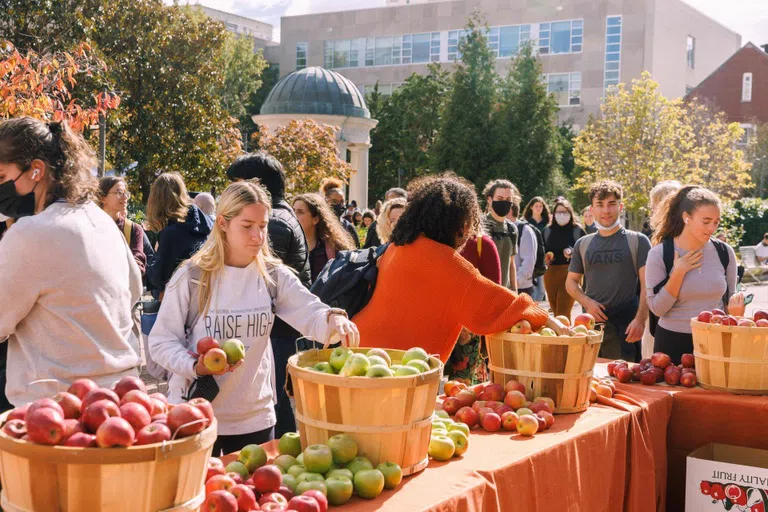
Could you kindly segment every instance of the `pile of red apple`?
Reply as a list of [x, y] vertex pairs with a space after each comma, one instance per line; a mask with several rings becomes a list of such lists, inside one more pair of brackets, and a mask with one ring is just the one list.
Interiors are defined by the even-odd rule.
[[526, 387], [518, 381], [510, 380], [504, 386], [494, 383], [482, 383], [470, 388], [462, 383], [451, 381], [445, 384], [446, 397], [442, 405], [444, 411], [458, 421], [466, 424], [470, 429], [478, 426], [488, 432], [495, 432], [503, 429], [507, 431], [516, 431], [522, 435], [529, 436], [549, 428], [556, 422], [553, 414], [555, 403], [550, 397], [537, 397], [532, 401], [528, 401], [525, 395]]
[[699, 314], [697, 318], [699, 322], [719, 325], [749, 327], [759, 327], [763, 328], [768, 327], [768, 311], [760, 310], [754, 311], [752, 318], [742, 317], [737, 317], [730, 315], [719, 309], [714, 309], [711, 311], [704, 311]]
[[112, 389], [100, 388], [91, 379], [77, 379], [65, 392], [61, 392], [50, 398], [43, 398], [12, 410], [2, 428], [2, 433], [19, 440], [48, 445], [61, 445], [69, 447], [98, 448], [125, 447], [158, 443], [176, 438], [186, 437], [199, 433], [210, 425], [214, 420], [213, 408], [207, 400], [199, 398], [183, 404], [169, 405], [164, 395], [160, 393], [147, 394], [145, 384], [138, 377], [124, 377]]
[[[567, 316], [556, 316], [554, 318], [567, 327], [572, 327], [573, 334], [562, 334], [558, 337], [580, 337], [595, 336], [599, 334], [595, 329], [595, 319], [590, 313], [583, 313], [574, 318], [573, 325]], [[530, 323], [526, 320], [521, 320], [510, 328], [510, 333], [532, 335], [537, 336], [554, 337], [558, 336], [552, 328], [544, 327], [534, 332]]]
[[681, 359], [681, 364], [676, 366], [672, 363], [671, 359], [667, 354], [660, 352], [655, 352], [649, 360], [649, 357], [630, 367], [626, 361], [620, 360], [614, 361], [608, 364], [608, 373], [624, 384], [633, 381], [639, 381], [646, 385], [653, 385], [657, 383], [664, 382], [672, 386], [681, 385], [685, 387], [696, 387], [697, 380], [695, 370], [695, 357], [691, 354], [682, 354]]

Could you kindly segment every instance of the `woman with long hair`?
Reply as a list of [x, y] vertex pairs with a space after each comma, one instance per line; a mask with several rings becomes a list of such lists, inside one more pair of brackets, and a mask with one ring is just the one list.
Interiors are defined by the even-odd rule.
[[296, 196], [293, 200], [293, 208], [306, 236], [311, 270], [311, 278], [313, 283], [328, 261], [333, 260], [339, 250], [352, 250], [356, 248], [350, 235], [343, 227], [323, 198], [319, 194], [309, 193]]
[[355, 247], [360, 247], [360, 240], [354, 226], [351, 222], [344, 218], [347, 213], [347, 208], [345, 202], [344, 182], [338, 178], [330, 177], [322, 180], [320, 187], [320, 193], [325, 199], [328, 204], [345, 229], [353, 239], [355, 243]]
[[[95, 155], [82, 136], [70, 129], [66, 122], [45, 122], [25, 116], [0, 123], [0, 214], [16, 220], [0, 242], [0, 337], [2, 350], [8, 352], [7, 382], [0, 382], [11, 404], [18, 406], [65, 389], [77, 378], [90, 378], [106, 388], [124, 376], [136, 375], [140, 361], [138, 343], [132, 333], [131, 307], [139, 300], [142, 289], [140, 272], [134, 258], [112, 219], [97, 204], [97, 182], [90, 173], [95, 166]], [[3, 365], [0, 377], [7, 376]]]
[[147, 256], [144, 251], [144, 231], [140, 224], [134, 223], [127, 218], [127, 206], [131, 196], [126, 183], [122, 177], [109, 176], [101, 178], [99, 182], [99, 203], [103, 210], [114, 220], [130, 247], [136, 262], [143, 275], [144, 274], [147, 261]]
[[381, 213], [379, 215], [376, 224], [377, 235], [381, 245], [390, 241], [391, 235], [399, 219], [403, 213], [407, 204], [407, 199], [399, 197], [387, 200], [383, 205]]
[[566, 290], [566, 284], [569, 266], [574, 245], [578, 239], [586, 235], [584, 231], [576, 222], [573, 208], [565, 198], [558, 197], [553, 205], [554, 219], [551, 225], [544, 230], [543, 235], [546, 253], [545, 260], [548, 267], [543, 277], [549, 304], [553, 315], [571, 317], [574, 300]]
[[148, 284], [155, 298], [161, 299], [167, 283], [180, 263], [189, 258], [203, 243], [211, 232], [211, 220], [192, 202], [183, 179], [179, 172], [162, 173], [152, 185], [147, 204], [147, 224], [150, 230], [158, 233], [157, 252], [149, 263], [146, 272]]
[[534, 196], [527, 204], [523, 212], [523, 216], [526, 221], [538, 229], [543, 233], [545, 228], [550, 225], [552, 218], [549, 207], [541, 196]]
[[[653, 232], [655, 246], [649, 252], [646, 267], [646, 285], [649, 309], [659, 318], [655, 333], [654, 350], [667, 353], [675, 364], [679, 364], [683, 353], [693, 353], [693, 348], [690, 319], [697, 316], [700, 312], [717, 308], [724, 309], [729, 315], [742, 316], [745, 310], [743, 294], [736, 291], [737, 275], [737, 264], [734, 251], [729, 245], [712, 238], [720, 223], [721, 205], [720, 200], [714, 192], [699, 186], [684, 186], [676, 193], [667, 197], [654, 217]], [[673, 257], [665, 263], [665, 252]], [[671, 264], [671, 271], [667, 272], [667, 264]]]
[[481, 215], [475, 190], [471, 183], [452, 174], [419, 178], [409, 186], [409, 202], [393, 231], [390, 245], [379, 261], [377, 284], [370, 302], [354, 317], [366, 346], [401, 349], [419, 346], [447, 361], [463, 326], [471, 332], [484, 335], [508, 329], [521, 320], [527, 320], [535, 330], [547, 325], [559, 333], [565, 331], [565, 327], [549, 316], [526, 294], [519, 295], [483, 277], [473, 265], [460, 255], [459, 251], [471, 237], [479, 232]]
[[[248, 444], [261, 444], [272, 438], [276, 418], [274, 408], [272, 348], [268, 337], [276, 314], [303, 334], [326, 344], [340, 340], [347, 346], [357, 346], [360, 338], [355, 325], [348, 320], [344, 311], [327, 307], [306, 289], [295, 274], [271, 253], [267, 231], [272, 202], [265, 190], [255, 182], [241, 181], [230, 185], [221, 195], [212, 234], [198, 252], [180, 267], [168, 284], [158, 319], [150, 336], [150, 350], [155, 361], [173, 374], [169, 382], [169, 401], [177, 403], [183, 400], [192, 382], [201, 376], [213, 375], [219, 392], [212, 401], [218, 424], [219, 436], [214, 447], [214, 455], [236, 451]], [[247, 348], [242, 362], [215, 373], [206, 367], [202, 356], [192, 355], [199, 340], [209, 336], [221, 341], [232, 338], [239, 339]]]

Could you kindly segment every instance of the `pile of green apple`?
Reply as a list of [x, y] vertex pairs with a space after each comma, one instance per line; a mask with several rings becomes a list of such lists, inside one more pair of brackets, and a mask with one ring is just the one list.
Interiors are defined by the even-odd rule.
[[431, 435], [428, 450], [428, 455], [437, 461], [447, 461], [454, 457], [460, 457], [466, 452], [469, 446], [469, 439], [470, 429], [468, 425], [452, 420], [445, 411], [436, 411], [433, 418]]
[[425, 350], [419, 347], [412, 348], [405, 352], [401, 360], [393, 362], [388, 352], [379, 348], [370, 349], [367, 353], [355, 352], [346, 347], [337, 347], [332, 351], [328, 362], [321, 362], [309, 367], [309, 369], [320, 372], [345, 377], [361, 377], [376, 378], [414, 376], [432, 370], [429, 362], [430, 356]]

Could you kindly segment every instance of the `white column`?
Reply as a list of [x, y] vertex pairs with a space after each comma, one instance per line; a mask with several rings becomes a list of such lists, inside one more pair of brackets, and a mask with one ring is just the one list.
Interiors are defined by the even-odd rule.
[[358, 208], [363, 209], [367, 208], [368, 204], [368, 176], [369, 154], [370, 144], [362, 144], [358, 143], [348, 147], [351, 154], [351, 160], [350, 164], [354, 170], [350, 178], [348, 201], [354, 200], [358, 203]]

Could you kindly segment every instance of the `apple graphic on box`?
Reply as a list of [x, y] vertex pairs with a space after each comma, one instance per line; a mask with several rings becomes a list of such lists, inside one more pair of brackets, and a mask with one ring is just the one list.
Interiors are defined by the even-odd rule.
[[354, 353], [348, 357], [344, 365], [339, 373], [340, 376], [344, 377], [361, 376], [365, 376], [370, 367], [370, 363], [367, 357], [363, 354], [358, 353]]
[[369, 350], [366, 354], [369, 358], [374, 355], [380, 357], [386, 361], [387, 366], [391, 366], [392, 362], [390, 357], [386, 350], [379, 348], [374, 348]]
[[[158, 443], [165, 441], [169, 441], [171, 438], [171, 434], [170, 430], [166, 425], [158, 423], [151, 423], [140, 430], [136, 435], [136, 445], [142, 445]], [[221, 470], [222, 475], [224, 472], [224, 467], [216, 467]]]
[[309, 472], [324, 474], [329, 470], [333, 460], [333, 455], [331, 449], [327, 445], [321, 444], [307, 446], [303, 453], [304, 456], [303, 463]]
[[87, 432], [95, 434], [102, 423], [111, 417], [118, 417], [120, 414], [118, 407], [115, 403], [110, 400], [99, 400], [89, 405], [83, 412], [81, 417], [81, 421]]
[[114, 391], [118, 397], [118, 398], [122, 398], [128, 391], [133, 390], [138, 390], [146, 392], [146, 386], [142, 380], [137, 377], [133, 376], [124, 377], [117, 382], [114, 387]]
[[210, 350], [216, 348], [220, 348], [220, 345], [218, 341], [212, 337], [208, 336], [200, 339], [196, 345], [198, 355], [202, 355], [206, 354]]
[[228, 339], [221, 345], [221, 349], [226, 353], [227, 361], [228, 364], [233, 365], [245, 358], [245, 348], [243, 344], [240, 340], [236, 339]]
[[77, 379], [71, 384], [67, 390], [67, 392], [71, 393], [78, 397], [81, 400], [86, 396], [88, 392], [98, 388], [98, 385], [91, 379], [84, 378], [82, 379]]
[[330, 505], [339, 506], [345, 504], [351, 499], [354, 489], [354, 487], [352, 479], [341, 476], [333, 476], [326, 479], [325, 483], [327, 491], [327, 497]]
[[326, 443], [332, 453], [332, 459], [334, 463], [343, 465], [354, 459], [358, 453], [358, 446], [352, 437], [346, 434], [338, 434], [331, 437]]
[[286, 432], [280, 439], [278, 443], [278, 453], [290, 455], [297, 458], [301, 453], [301, 446], [300, 435], [295, 432]]
[[118, 417], [110, 417], [99, 426], [96, 435], [97, 443], [100, 448], [123, 447], [128, 447], [133, 445], [135, 440], [135, 433], [129, 422], [122, 418]]
[[182, 403], [174, 406], [167, 415], [167, 425], [175, 437], [187, 437], [200, 432], [206, 428], [207, 419], [203, 413], [196, 407], [187, 403]]
[[331, 365], [337, 373], [341, 371], [346, 361], [353, 353], [349, 348], [340, 346], [334, 349], [331, 353], [329, 361]]
[[216, 490], [207, 495], [201, 509], [207, 512], [238, 512], [238, 503], [236, 497], [228, 491], [222, 490]]

